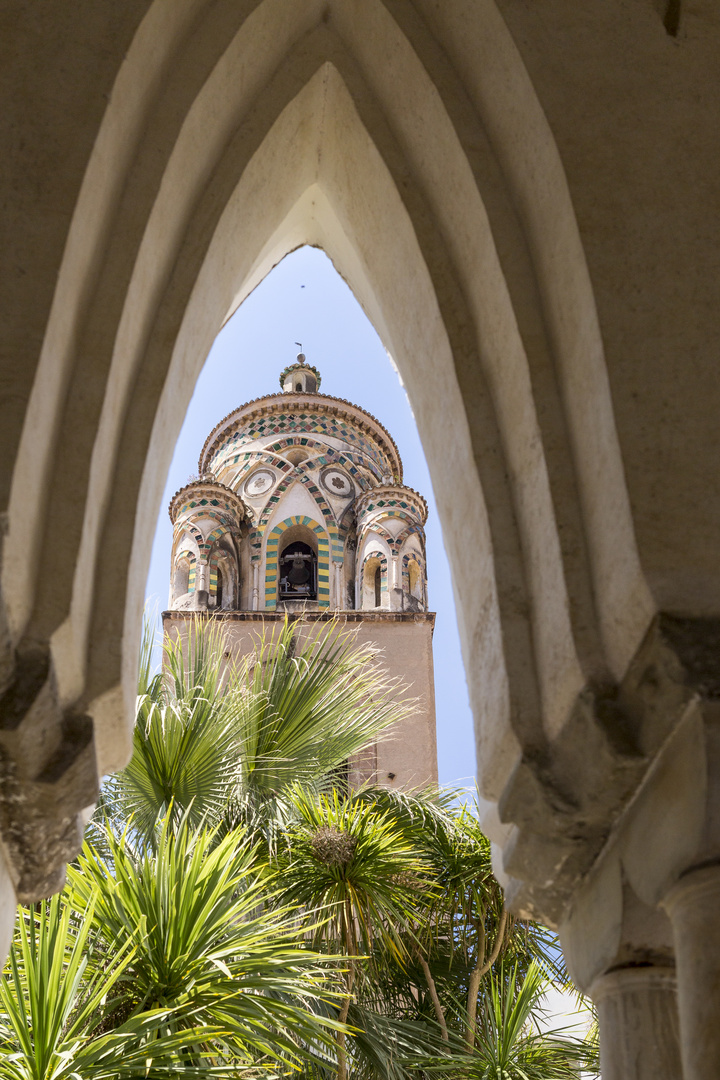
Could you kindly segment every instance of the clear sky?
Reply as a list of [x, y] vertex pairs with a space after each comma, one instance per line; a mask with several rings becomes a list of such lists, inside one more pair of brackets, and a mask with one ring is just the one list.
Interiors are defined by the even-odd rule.
[[285, 258], [254, 291], [218, 335], [198, 381], [176, 447], [159, 516], [146, 591], [149, 602], [165, 609], [168, 599], [172, 532], [166, 508], [172, 495], [197, 471], [198, 456], [207, 435], [219, 420], [245, 401], [279, 391], [278, 374], [299, 352], [295, 342], [301, 342], [307, 360], [322, 372], [321, 392], [354, 402], [377, 417], [395, 439], [404, 464], [404, 483], [420, 492], [428, 500], [429, 514], [426, 530], [430, 609], [437, 613], [434, 637], [434, 651], [439, 774], [440, 783], [467, 785], [475, 776], [475, 755], [471, 717], [457, 631], [453, 593], [427, 466], [407, 397], [380, 339], [351, 292], [322, 251], [304, 247]]

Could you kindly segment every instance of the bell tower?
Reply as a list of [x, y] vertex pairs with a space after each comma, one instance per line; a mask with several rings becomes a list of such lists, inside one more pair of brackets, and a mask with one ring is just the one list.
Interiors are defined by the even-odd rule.
[[424, 524], [428, 515], [424, 497], [402, 483], [402, 462], [393, 438], [377, 420], [358, 405], [320, 393], [321, 375], [301, 354], [279, 374], [281, 392], [248, 402], [228, 414], [210, 433], [200, 453], [198, 475], [172, 497], [169, 509], [174, 528], [169, 611], [163, 613], [166, 632], [182, 632], [184, 623], [197, 614], [225, 620], [231, 647], [240, 653], [250, 650], [262, 625], [292, 618], [301, 628], [332, 619], [355, 630], [359, 642], [373, 644], [391, 675], [401, 677], [417, 700], [417, 711], [379, 744], [363, 767], [363, 777], [393, 786], [409, 786], [437, 780], [432, 650], [434, 615], [428, 609]]

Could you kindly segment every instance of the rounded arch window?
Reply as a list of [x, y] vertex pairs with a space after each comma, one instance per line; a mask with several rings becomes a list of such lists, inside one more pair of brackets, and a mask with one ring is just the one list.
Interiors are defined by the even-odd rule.
[[190, 590], [190, 577], [191, 561], [188, 553], [182, 553], [176, 560], [173, 578], [173, 599], [176, 599], [187, 594]]
[[284, 600], [317, 600], [317, 554], [309, 544], [298, 539], [288, 543], [282, 550], [279, 556], [279, 599]]
[[364, 564], [361, 583], [362, 595], [362, 609], [382, 608], [384, 576], [385, 567], [382, 555], [376, 552], [369, 556]]
[[422, 602], [423, 596], [423, 577], [420, 565], [414, 560], [410, 560], [408, 566], [408, 578], [409, 590], [412, 596]]

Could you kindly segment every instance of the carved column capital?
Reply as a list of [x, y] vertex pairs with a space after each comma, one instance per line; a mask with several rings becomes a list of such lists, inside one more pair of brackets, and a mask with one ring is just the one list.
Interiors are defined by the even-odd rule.
[[653, 775], [692, 706], [720, 700], [720, 620], [680, 618], [661, 614], [656, 617], [620, 685], [587, 686], [579, 696], [564, 726], [556, 737], [527, 746], [499, 801], [500, 820], [514, 826], [503, 855], [504, 872], [513, 879], [507, 892], [514, 911], [557, 925], [566, 919], [576, 891], [629, 817], [645, 788], [653, 782]]
[[97, 800], [98, 786], [92, 719], [87, 715], [61, 709], [49, 649], [28, 649], [14, 658], [13, 673], [0, 699], [0, 831], [18, 901], [28, 903], [45, 897], [62, 888], [66, 864], [76, 856], [82, 842], [83, 824], [81, 812]]

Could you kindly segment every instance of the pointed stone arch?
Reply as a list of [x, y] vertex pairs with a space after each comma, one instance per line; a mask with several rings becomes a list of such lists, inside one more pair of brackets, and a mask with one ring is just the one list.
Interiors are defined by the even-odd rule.
[[198, 555], [202, 556], [202, 552], [205, 541], [201, 530], [191, 522], [185, 520], [181, 520], [176, 527], [176, 543], [181, 542], [185, 534], [189, 535], [196, 543], [198, 550]]
[[202, 556], [207, 562], [214, 545], [221, 537], [231, 532], [230, 528], [225, 524], [220, 524], [210, 532], [203, 542], [202, 549]]
[[[94, 717], [102, 770], [120, 766], [129, 752], [136, 655], [149, 542], [173, 442], [202, 362], [221, 323], [282, 256], [303, 242], [322, 245], [351, 286], [391, 352], [407, 388], [431, 472], [454, 574], [463, 573], [468, 535], [482, 553], [471, 581], [464, 578], [458, 615], [479, 741], [482, 786], [497, 801], [522, 761], [538, 760], [560, 733], [583, 686], [619, 678], [636, 649], [654, 610], [637, 555], [591, 285], [557, 149], [524, 67], [493, 3], [482, 0], [482, 18], [448, 19], [432, 6], [367, 1], [362, 8], [336, 0], [285, 6], [272, 1], [165, 6], [156, 0], [135, 37], [108, 103], [70, 229], [13, 481], [3, 587], [14, 644], [51, 647], [65, 699]], [[117, 568], [112, 583], [101, 571], [99, 552]]]

